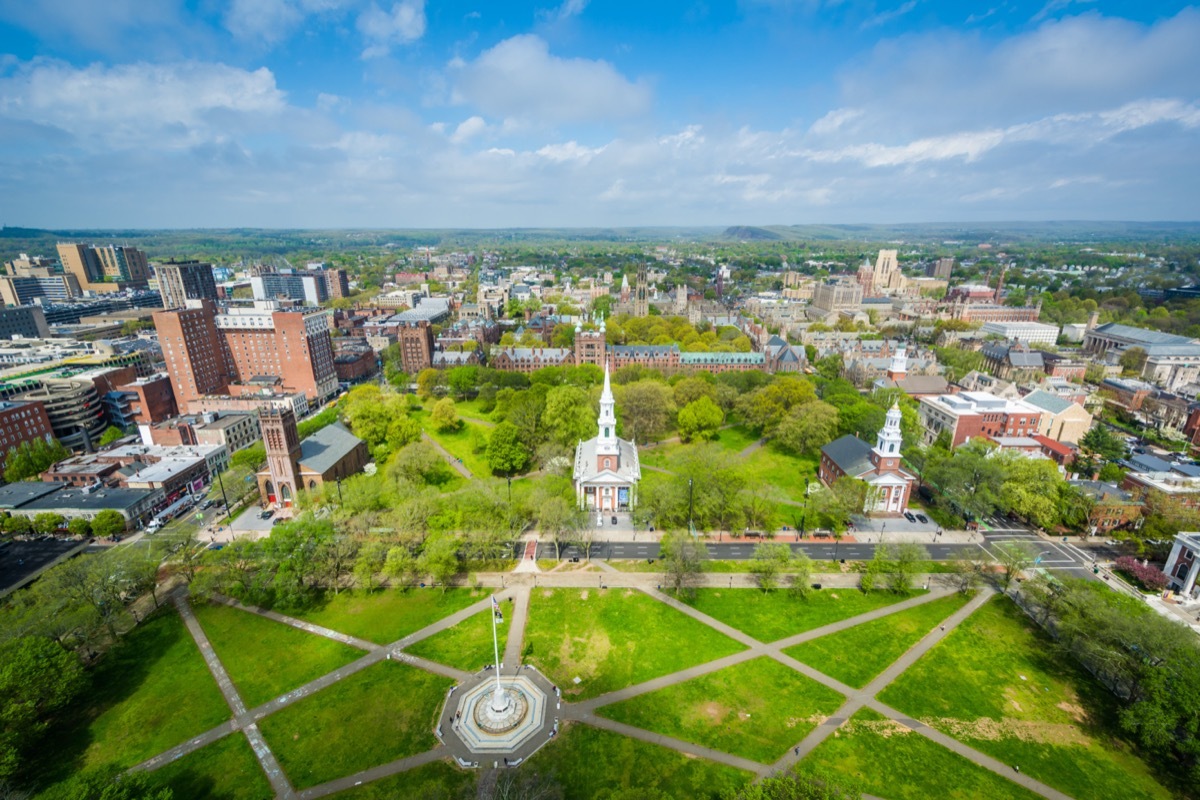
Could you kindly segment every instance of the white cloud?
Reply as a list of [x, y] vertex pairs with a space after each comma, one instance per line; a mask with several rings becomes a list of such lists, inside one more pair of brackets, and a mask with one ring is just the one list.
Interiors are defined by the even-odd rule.
[[486, 121], [481, 117], [476, 115], [469, 118], [458, 125], [450, 138], [453, 143], [460, 144], [486, 132], [488, 127]]
[[607, 61], [578, 58], [563, 58], [550, 54], [547, 42], [535, 35], [520, 35], [501, 42], [471, 62], [459, 66], [451, 65], [456, 77], [453, 100], [477, 107], [489, 116], [545, 123], [605, 121], [642, 115], [651, 105], [651, 90], [644, 82], [627, 80]]
[[392, 47], [398, 44], [407, 44], [418, 40], [424, 35], [426, 27], [425, 0], [402, 0], [393, 4], [390, 11], [385, 11], [373, 2], [359, 17], [357, 27], [367, 44], [362, 54], [363, 58], [375, 58], [387, 55]]
[[585, 163], [604, 151], [604, 146], [593, 148], [579, 145], [576, 141], [572, 140], [565, 143], [559, 144], [545, 145], [536, 151], [537, 155], [543, 158], [556, 163], [573, 162], [581, 162]]
[[0, 80], [0, 118], [37, 121], [51, 124], [73, 135], [77, 141], [108, 147], [129, 147], [149, 143], [168, 146], [190, 145], [256, 126], [261, 119], [278, 116], [287, 109], [285, 94], [277, 87], [273, 74], [266, 68], [248, 71], [226, 65], [192, 62], [171, 65], [133, 64], [108, 67], [96, 65], [78, 69], [60, 62], [38, 61]]
[[839, 108], [830, 111], [813, 123], [810, 128], [810, 132], [816, 135], [826, 135], [836, 133], [849, 123], [863, 116], [863, 110], [855, 108]]
[[538, 16], [543, 19], [556, 22], [564, 21], [581, 14], [589, 4], [589, 0], [564, 0], [561, 5], [556, 8], [539, 12]]
[[860, 27], [864, 30], [875, 27], [880, 27], [913, 11], [917, 5], [917, 0], [909, 0], [893, 10], [878, 13], [865, 20]]
[[269, 44], [286, 39], [309, 15], [341, 10], [352, 0], [232, 0], [224, 18], [225, 27], [238, 38], [260, 40]]

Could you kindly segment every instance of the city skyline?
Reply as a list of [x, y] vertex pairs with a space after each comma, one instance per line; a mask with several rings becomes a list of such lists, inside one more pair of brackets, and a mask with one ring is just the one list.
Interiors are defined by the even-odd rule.
[[0, 133], [3, 195], [0, 224], [40, 227], [563, 227], [1079, 219], [1192, 220], [1200, 216], [1192, 187], [1200, 173], [1200, 57], [1193, 45], [1200, 33], [1200, 11], [1177, 2], [1009, 2], [968, 11], [949, 1], [774, 0], [632, 5], [584, 0], [529, 5], [338, 0], [242, 0], [156, 3], [0, 0]]

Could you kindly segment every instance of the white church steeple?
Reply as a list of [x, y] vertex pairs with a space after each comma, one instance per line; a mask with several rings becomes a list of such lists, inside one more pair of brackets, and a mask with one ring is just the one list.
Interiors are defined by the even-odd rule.
[[895, 353], [887, 371], [887, 377], [894, 381], [902, 380], [906, 375], [907, 371], [907, 366], [906, 347], [902, 344]]
[[608, 364], [606, 359], [603, 390], [600, 400], [600, 410], [598, 419], [599, 433], [597, 440], [596, 452], [598, 456], [619, 456], [619, 447], [616, 432], [615, 399], [611, 388]]
[[901, 421], [902, 415], [897, 401], [887, 413], [885, 424], [878, 434], [876, 446], [872, 451], [871, 458], [876, 467], [876, 471], [885, 471], [897, 469], [900, 465], [902, 442]]

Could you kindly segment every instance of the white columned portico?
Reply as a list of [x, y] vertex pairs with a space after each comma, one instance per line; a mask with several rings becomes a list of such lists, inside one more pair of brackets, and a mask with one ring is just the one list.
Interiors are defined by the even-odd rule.
[[1185, 596], [1190, 596], [1195, 586], [1198, 574], [1200, 574], [1200, 555], [1194, 558], [1192, 565], [1187, 574], [1182, 591]]

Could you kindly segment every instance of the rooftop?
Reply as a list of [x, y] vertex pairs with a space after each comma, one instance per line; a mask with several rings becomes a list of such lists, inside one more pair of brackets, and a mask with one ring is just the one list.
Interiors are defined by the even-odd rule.
[[302, 466], [315, 472], [323, 474], [334, 466], [363, 442], [355, 436], [340, 422], [335, 422], [321, 429], [301, 442], [299, 460]]

